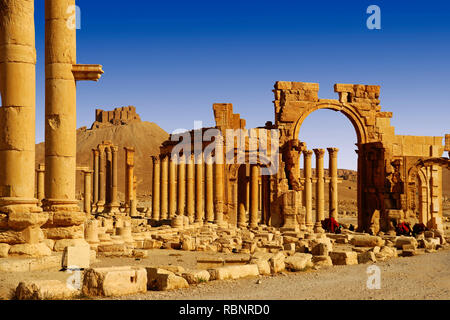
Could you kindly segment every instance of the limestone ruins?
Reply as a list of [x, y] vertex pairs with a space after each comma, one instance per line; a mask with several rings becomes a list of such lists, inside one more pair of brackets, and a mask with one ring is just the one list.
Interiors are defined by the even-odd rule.
[[[237, 261], [242, 267], [228, 266], [226, 260], [197, 261], [204, 270], [190, 271], [150, 266], [146, 269], [132, 267], [92, 268], [85, 272], [83, 292], [92, 295], [114, 295], [186, 287], [201, 278], [217, 280], [276, 273], [285, 270], [298, 271], [313, 266], [324, 266], [382, 261], [398, 255], [415, 255], [418, 249], [431, 251], [445, 246], [442, 187], [442, 169], [450, 167], [449, 156], [443, 156], [444, 151], [450, 152], [450, 135], [439, 137], [397, 135], [390, 123], [393, 113], [381, 110], [379, 85], [335, 84], [338, 100], [318, 98], [319, 84], [281, 81], [275, 83], [274, 119], [259, 128], [246, 129], [246, 121], [234, 112], [232, 104], [213, 104], [216, 126], [173, 135], [161, 145], [160, 152], [139, 161], [147, 161], [153, 170], [151, 206], [142, 209], [137, 201], [134, 148], [105, 141], [92, 150], [92, 168], [76, 168], [76, 82], [85, 80], [98, 81], [103, 73], [101, 65], [76, 64], [76, 31], [67, 27], [67, 7], [75, 4], [75, 0], [45, 0], [46, 46], [45, 162], [35, 170], [35, 68], [34, 2], [25, 0], [1, 1], [0, 11], [0, 90], [2, 101], [0, 113], [0, 257], [52, 257], [57, 252], [64, 252], [64, 267], [76, 264], [77, 255], [87, 256], [128, 256], [146, 258], [150, 249], [171, 249], [228, 253], [232, 262], [232, 253], [249, 254], [248, 259]], [[337, 234], [326, 230], [325, 219], [339, 220], [338, 193], [338, 148], [312, 149], [299, 139], [300, 127], [308, 115], [319, 109], [330, 109], [343, 113], [353, 125], [357, 135], [358, 173], [358, 217], [355, 231], [346, 229]], [[92, 127], [123, 124], [141, 120], [133, 106], [110, 111], [96, 110], [96, 120]], [[415, 237], [397, 237], [396, 226], [405, 222], [413, 225], [422, 224], [428, 229]], [[84, 198], [80, 205], [75, 195], [75, 179], [77, 170], [84, 175]], [[31, 290], [25, 283], [18, 287], [19, 296], [26, 298], [28, 292], [54, 284], [38, 283]], [[100, 281], [111, 272], [121, 285], [112, 287]], [[120, 203], [117, 193], [118, 185], [124, 183], [125, 201]], [[329, 206], [325, 207], [325, 185], [329, 186]], [[125, 163], [118, 164], [118, 152], [125, 152]], [[118, 181], [118, 170], [125, 170], [125, 181]], [[325, 176], [324, 156], [329, 157], [329, 168]], [[312, 170], [313, 155], [316, 165], [315, 176]], [[61, 289], [63, 297], [74, 294]], [[0, 269], [9, 267], [0, 263]]]

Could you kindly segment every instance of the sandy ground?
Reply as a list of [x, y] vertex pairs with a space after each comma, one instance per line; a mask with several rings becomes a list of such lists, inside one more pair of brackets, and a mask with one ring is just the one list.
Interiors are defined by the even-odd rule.
[[153, 300], [168, 299], [214, 300], [218, 299], [243, 300], [251, 299], [262, 300], [290, 300], [331, 299], [336, 300], [361, 299], [450, 299], [450, 250], [406, 258], [399, 258], [377, 264], [381, 271], [381, 290], [368, 290], [366, 284], [368, 278], [367, 269], [370, 264], [350, 266], [336, 266], [322, 270], [280, 275], [272, 277], [260, 277], [261, 283], [256, 279], [244, 279], [205, 283], [198, 286], [172, 292], [150, 292], [145, 294], [126, 297], [126, 299], [149, 299]]
[[[275, 299], [294, 300], [335, 299], [339, 300], [356, 299], [450, 299], [450, 250], [404, 258], [398, 258], [375, 264], [380, 267], [381, 275], [381, 290], [368, 290], [366, 284], [368, 278], [367, 269], [370, 264], [350, 266], [336, 266], [315, 271], [282, 274], [275, 276], [236, 280], [220, 281], [205, 283], [185, 289], [168, 292], [154, 292], [118, 298], [122, 300], [215, 300], [219, 299], [242, 300], [254, 299], [259, 300], [270, 300]], [[188, 268], [195, 268], [196, 256], [204, 256], [209, 254], [192, 252], [181, 252], [170, 250], [152, 250], [151, 258], [138, 261], [130, 258], [104, 258], [93, 266], [130, 265], [140, 265], [144, 266], [165, 264], [182, 265]], [[70, 274], [54, 270], [48, 271], [21, 273], [0, 273], [0, 297], [7, 298], [20, 281], [28, 279], [54, 279], [65, 281]]]

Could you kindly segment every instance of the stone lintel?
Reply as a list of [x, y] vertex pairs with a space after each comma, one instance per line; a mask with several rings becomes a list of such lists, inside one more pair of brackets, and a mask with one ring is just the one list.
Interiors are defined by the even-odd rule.
[[94, 64], [76, 64], [72, 66], [72, 71], [74, 75], [74, 77], [76, 81], [98, 81], [101, 77], [101, 76], [104, 72], [102, 69], [102, 65]]

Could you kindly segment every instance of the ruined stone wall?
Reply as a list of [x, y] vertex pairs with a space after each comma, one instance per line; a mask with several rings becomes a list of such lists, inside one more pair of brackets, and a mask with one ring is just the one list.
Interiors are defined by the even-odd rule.
[[127, 107], [117, 108], [112, 111], [106, 111], [99, 109], [96, 110], [96, 119], [92, 127], [98, 128], [107, 125], [121, 125], [137, 121], [137, 123], [141, 121], [140, 117], [136, 112], [136, 108], [133, 106], [129, 106]]

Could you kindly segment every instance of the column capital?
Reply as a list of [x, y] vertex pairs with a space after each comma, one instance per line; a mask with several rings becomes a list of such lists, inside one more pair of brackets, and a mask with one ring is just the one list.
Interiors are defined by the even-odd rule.
[[339, 151], [339, 149], [338, 148], [330, 147], [332, 148], [327, 148], [328, 153], [333, 156], [337, 156], [337, 154]]
[[110, 148], [113, 153], [117, 153], [119, 148], [117, 147], [119, 146], [111, 146]]
[[313, 151], [311, 150], [304, 150], [302, 151], [305, 157], [312, 157]]
[[98, 156], [99, 155], [99, 151], [98, 148], [96, 149], [92, 149], [94, 156]]
[[158, 156], [151, 156], [151, 157], [153, 161], [153, 163], [160, 163], [160, 157]]
[[316, 157], [321, 158], [324, 156], [325, 152], [325, 150], [323, 149], [313, 149], [314, 153], [315, 153]]

